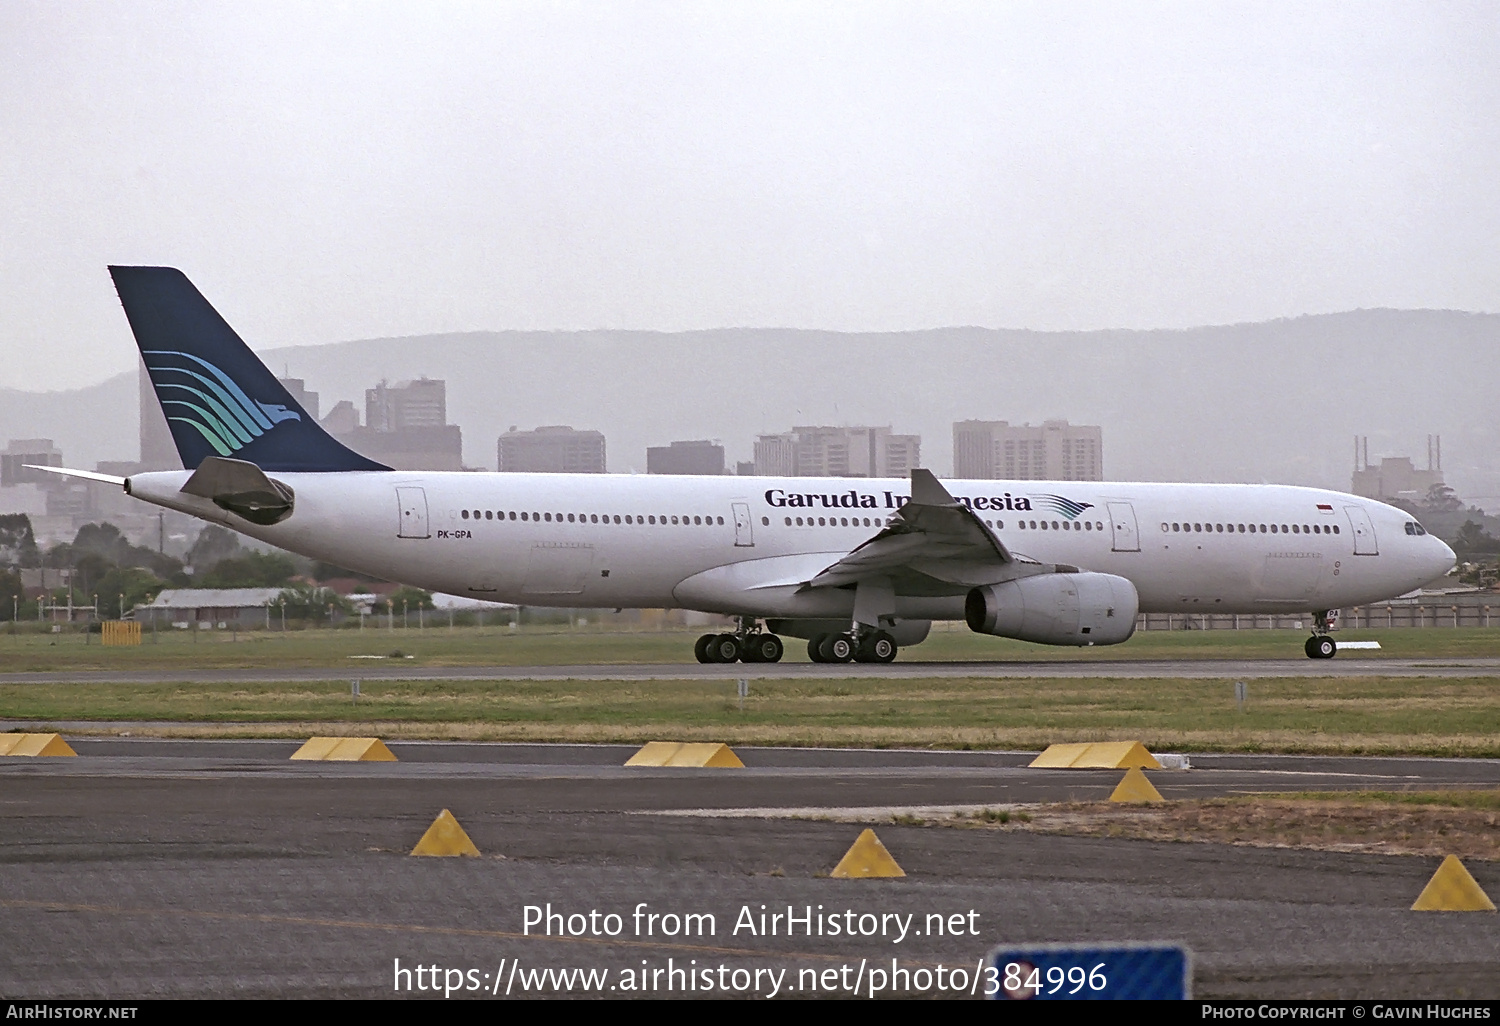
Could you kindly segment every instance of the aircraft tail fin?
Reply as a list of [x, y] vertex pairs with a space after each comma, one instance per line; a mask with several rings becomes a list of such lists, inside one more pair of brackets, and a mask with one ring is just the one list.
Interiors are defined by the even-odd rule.
[[185, 468], [195, 469], [209, 456], [247, 461], [267, 471], [290, 472], [382, 471], [391, 469], [358, 454], [333, 438], [304, 410], [179, 269], [174, 268], [110, 266], [109, 270]]

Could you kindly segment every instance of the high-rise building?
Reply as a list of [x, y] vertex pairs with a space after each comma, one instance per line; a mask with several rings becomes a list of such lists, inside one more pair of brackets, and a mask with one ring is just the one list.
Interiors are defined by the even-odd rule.
[[[463, 469], [461, 428], [446, 422], [446, 380], [423, 378], [417, 381], [402, 382], [392, 386], [383, 381], [365, 393], [366, 423], [361, 427], [357, 410], [349, 400], [338, 401], [321, 423], [331, 435], [360, 454], [398, 470], [426, 470], [457, 471]], [[304, 392], [314, 404], [309, 413], [317, 406], [318, 394]], [[295, 397], [298, 393], [289, 386], [288, 380], [282, 380]]]
[[293, 400], [314, 420], [318, 420], [320, 416], [319, 407], [319, 393], [310, 391], [305, 388], [305, 379], [287, 377], [278, 379], [279, 383], [287, 390]]
[[326, 431], [335, 436], [350, 434], [358, 430], [360, 426], [360, 417], [358, 411], [352, 402], [348, 400], [340, 400], [332, 409], [326, 417], [322, 418], [321, 424]]
[[796, 426], [788, 433], [760, 436], [755, 443], [755, 469], [757, 474], [769, 476], [835, 477], [906, 477], [912, 468], [920, 466], [920, 436], [894, 434], [889, 426], [867, 427]]
[[954, 477], [960, 479], [1044, 480], [1103, 481], [1102, 452], [1102, 432], [1100, 427], [1071, 425], [1066, 420], [1048, 420], [1039, 426], [1010, 424], [1005, 421], [970, 420], [953, 423]]
[[14, 486], [24, 484], [48, 485], [55, 483], [61, 483], [64, 479], [44, 471], [27, 469], [27, 465], [44, 466], [62, 466], [62, 454], [51, 439], [12, 439], [5, 450], [0, 453], [0, 486]]
[[446, 426], [446, 381], [441, 379], [424, 379], [402, 382], [390, 387], [383, 381], [365, 393], [366, 408], [365, 425], [368, 429], [379, 432], [394, 432], [412, 428], [429, 428]]
[[673, 441], [667, 446], [647, 448], [647, 474], [702, 475], [722, 475], [726, 471], [723, 445], [707, 440]]
[[567, 426], [543, 426], [531, 431], [518, 431], [514, 426], [497, 440], [497, 467], [500, 472], [567, 473], [606, 473], [605, 439], [601, 432], [590, 430], [579, 431]]

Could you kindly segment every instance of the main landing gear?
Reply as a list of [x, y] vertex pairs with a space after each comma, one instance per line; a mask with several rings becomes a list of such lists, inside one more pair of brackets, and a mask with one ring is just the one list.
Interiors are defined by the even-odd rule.
[[735, 632], [715, 635], [707, 634], [700, 637], [695, 644], [695, 655], [699, 663], [775, 663], [780, 661], [784, 653], [784, 645], [780, 637], [774, 634], [761, 631], [753, 620], [742, 620], [740, 629]]
[[813, 662], [826, 663], [846, 663], [852, 661], [875, 663], [888, 663], [894, 660], [898, 650], [894, 639], [888, 632], [878, 630], [864, 632], [858, 636], [851, 632], [819, 635], [808, 642], [808, 656]]
[[1308, 658], [1319, 659], [1330, 659], [1336, 655], [1337, 645], [1328, 633], [1331, 628], [1331, 620], [1327, 611], [1314, 613], [1314, 625], [1313, 634], [1304, 645], [1305, 652]]

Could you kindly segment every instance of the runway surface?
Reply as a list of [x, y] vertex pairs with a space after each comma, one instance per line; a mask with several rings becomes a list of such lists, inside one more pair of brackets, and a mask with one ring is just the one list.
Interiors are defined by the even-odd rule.
[[[79, 759], [0, 759], [0, 904], [10, 925], [0, 933], [0, 991], [14, 997], [391, 996], [403, 982], [399, 965], [459, 969], [466, 994], [621, 993], [640, 971], [711, 967], [728, 993], [768, 997], [775, 970], [787, 970], [777, 995], [847, 994], [857, 971], [869, 990], [873, 968], [964, 968], [968, 976], [994, 943], [1140, 939], [1184, 940], [1195, 953], [1199, 996], [1500, 997], [1500, 916], [1410, 913], [1436, 859], [1101, 839], [893, 825], [893, 809], [985, 806], [1106, 797], [1119, 772], [1028, 770], [1029, 753], [739, 749], [746, 770], [625, 769], [632, 747], [392, 742], [399, 763], [289, 763], [296, 742], [78, 739]], [[1500, 786], [1500, 761], [1193, 755], [1193, 769], [1152, 774], [1167, 799], [1265, 791]], [[859, 832], [859, 823], [780, 818], [789, 809], [867, 817], [908, 876], [898, 880], [834, 880], [825, 876]], [[424, 860], [405, 855], [442, 808], [451, 810], [486, 857]], [[750, 931], [764, 907], [885, 930], [856, 936]], [[528, 905], [560, 914], [620, 916], [617, 937], [586, 927], [581, 936], [538, 936], [526, 923]], [[643, 902], [645, 915], [709, 914], [701, 934], [683, 935], [681, 920], [634, 921]], [[1500, 864], [1469, 865], [1490, 894], [1500, 894]], [[577, 968], [605, 971], [599, 982], [528, 974]], [[687, 976], [656, 975], [654, 997]]]
[[124, 671], [79, 671], [0, 674], [0, 684], [55, 683], [157, 683], [188, 680], [204, 683], [289, 682], [355, 678], [370, 680], [516, 681], [623, 680], [847, 679], [1016, 678], [1182, 678], [1245, 679], [1295, 677], [1411, 677], [1468, 678], [1500, 674], [1500, 658], [1378, 658], [1353, 654], [1329, 660], [1294, 659], [1047, 662], [897, 662], [889, 664], [818, 664], [802, 662], [771, 664], [591, 664], [577, 665], [445, 667], [363, 662], [342, 667]]

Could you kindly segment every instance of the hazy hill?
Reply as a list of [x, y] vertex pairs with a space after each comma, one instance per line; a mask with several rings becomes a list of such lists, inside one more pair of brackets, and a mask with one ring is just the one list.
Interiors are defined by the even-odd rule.
[[[1424, 465], [1427, 433], [1441, 433], [1448, 481], [1468, 500], [1500, 506], [1500, 462], [1493, 458], [1500, 426], [1493, 390], [1500, 381], [1500, 315], [1437, 311], [1374, 310], [1186, 330], [1059, 333], [961, 328], [895, 333], [844, 333], [774, 329], [727, 329], [672, 334], [634, 331], [486, 332], [367, 340], [262, 351], [275, 371], [287, 369], [321, 393], [323, 411], [346, 397], [362, 409], [364, 389], [380, 379], [447, 378], [450, 420], [463, 426], [466, 463], [493, 469], [496, 436], [512, 425], [568, 424], [605, 431], [611, 471], [643, 470], [646, 446], [702, 436], [724, 440], [730, 459], [749, 459], [755, 434], [815, 423], [886, 423], [923, 436], [923, 461], [943, 474], [951, 470], [951, 423], [964, 417], [1038, 422], [1051, 416], [1104, 426], [1106, 476], [1112, 479], [1278, 481], [1348, 487], [1355, 433], [1370, 435], [1370, 454], [1408, 454]], [[0, 393], [0, 436], [54, 436], [74, 465], [135, 456], [135, 378], [126, 375], [85, 390], [46, 394]]]

